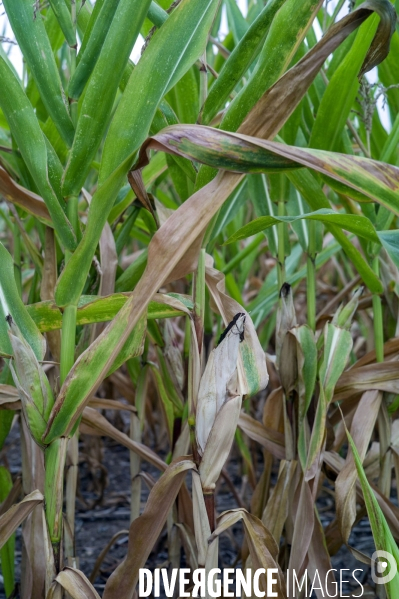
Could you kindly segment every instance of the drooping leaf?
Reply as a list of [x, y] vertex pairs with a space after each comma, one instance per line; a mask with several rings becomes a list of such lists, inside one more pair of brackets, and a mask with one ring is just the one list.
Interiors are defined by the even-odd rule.
[[37, 490], [36, 490], [29, 494], [19, 503], [13, 506], [6, 512], [0, 516], [0, 548], [3, 546], [23, 521], [32, 511], [35, 507], [43, 502], [43, 495]]
[[27, 212], [50, 224], [50, 216], [47, 208], [42, 198], [36, 194], [16, 183], [4, 169], [0, 166], [0, 191], [6, 200], [16, 204], [22, 208]]
[[139, 576], [139, 569], [143, 567], [151, 550], [163, 527], [169, 511], [173, 504], [187, 472], [196, 467], [191, 460], [181, 458], [169, 466], [163, 475], [152, 488], [144, 513], [131, 524], [129, 534], [129, 546], [127, 556], [109, 578], [102, 599], [118, 599], [121, 595], [127, 599], [132, 599]]
[[80, 570], [66, 566], [57, 576], [55, 580], [62, 586], [72, 599], [100, 599], [100, 596], [87, 578]]
[[302, 165], [315, 170], [345, 186], [366, 197], [384, 206], [396, 214], [399, 214], [399, 168], [389, 165], [383, 165], [376, 161], [361, 157], [305, 148], [296, 147], [256, 138], [252, 138], [242, 134], [225, 132], [217, 129], [195, 125], [175, 125], [167, 128], [146, 141], [141, 148], [140, 155], [136, 168], [142, 168], [147, 162], [147, 151], [153, 147], [199, 161], [218, 168], [235, 172], [250, 173], [285, 170]]

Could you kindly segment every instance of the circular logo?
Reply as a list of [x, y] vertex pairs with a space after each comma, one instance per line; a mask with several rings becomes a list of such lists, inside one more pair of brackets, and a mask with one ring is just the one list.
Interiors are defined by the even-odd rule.
[[387, 552], [382, 550], [377, 550], [379, 551], [374, 552], [371, 558], [371, 572], [372, 580], [376, 583], [381, 584], [385, 584], [389, 582], [394, 578], [397, 573], [397, 564], [394, 556]]

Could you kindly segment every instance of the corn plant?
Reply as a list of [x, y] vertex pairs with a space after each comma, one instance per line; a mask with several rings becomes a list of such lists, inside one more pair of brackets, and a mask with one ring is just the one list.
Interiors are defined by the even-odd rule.
[[[109, 539], [92, 573], [80, 570], [76, 546], [75, 515], [81, 435], [110, 437], [130, 451], [130, 527], [127, 553], [106, 582], [103, 599], [136, 597], [139, 574], [166, 526], [169, 567], [178, 569], [182, 550], [190, 571], [219, 567], [219, 537], [241, 521], [245, 539], [236, 558], [248, 569], [276, 569], [277, 597], [289, 598], [289, 571], [302, 578], [318, 570], [330, 591], [335, 586], [331, 559], [341, 546], [370, 565], [370, 557], [349, 544], [354, 525], [368, 513], [376, 549], [390, 551], [399, 565], [399, 512], [391, 493], [399, 473], [398, 426], [399, 167], [399, 35], [395, 5], [392, 1], [249, 0], [245, 17], [234, 0], [96, 0], [3, 1], [4, 11], [24, 61], [21, 78], [4, 47], [0, 53], [0, 183], [1, 203], [0, 284], [0, 449], [17, 425], [23, 458], [21, 478], [13, 479], [5, 462], [0, 468], [0, 561], [6, 596], [41, 598], [99, 597], [94, 585], [101, 563], [116, 538]], [[328, 484], [334, 499], [334, 520], [323, 528], [318, 503]], [[238, 508], [218, 513], [218, 493], [224, 480], [233, 489]], [[228, 474], [233, 455], [251, 489], [240, 494]], [[15, 577], [15, 531], [21, 524], [23, 547], [20, 582]], [[127, 433], [116, 425], [105, 410], [127, 411], [131, 423]], [[151, 447], [146, 433], [155, 421], [165, 453]], [[390, 599], [398, 597], [398, 575], [381, 590]], [[129, 59], [141, 34], [145, 40], [136, 65]], [[142, 476], [143, 461], [158, 469], [158, 479]], [[151, 487], [146, 506], [141, 510], [142, 480]], [[268, 593], [268, 573], [260, 575], [260, 589]], [[227, 19], [229, 32], [223, 37], [220, 24]]]

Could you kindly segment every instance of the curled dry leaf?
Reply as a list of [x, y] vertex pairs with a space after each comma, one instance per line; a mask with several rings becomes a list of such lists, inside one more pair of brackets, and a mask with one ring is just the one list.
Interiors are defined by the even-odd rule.
[[298, 376], [297, 353], [297, 343], [295, 337], [289, 333], [297, 324], [296, 315], [293, 300], [292, 287], [285, 282], [280, 291], [279, 303], [277, 311], [276, 334], [276, 362], [280, 375], [280, 379], [283, 387], [286, 394], [289, 394], [295, 385]]
[[21, 186], [13, 180], [4, 168], [0, 166], [0, 193], [8, 201], [16, 204], [32, 215], [44, 221], [47, 225], [51, 226], [51, 221], [49, 213], [44, 200], [39, 196], [33, 192]]
[[[225, 512], [219, 517], [217, 529], [213, 532], [209, 540], [211, 542], [227, 529], [242, 519], [244, 526], [246, 540], [249, 548], [253, 567], [256, 570], [261, 568], [278, 570], [277, 578], [277, 582], [273, 589], [279, 599], [287, 599], [284, 577], [278, 563], [278, 547], [272, 535], [258, 518], [243, 509], [237, 509]], [[265, 575], [261, 575], [259, 581], [259, 589], [264, 592], [267, 597], [267, 579]]]
[[199, 452], [203, 455], [212, 428], [218, 414], [224, 405], [237, 393], [237, 389], [229, 388], [229, 384], [236, 385], [236, 381], [232, 379], [237, 370], [238, 350], [240, 342], [240, 336], [244, 334], [245, 328], [245, 314], [238, 314], [230, 329], [226, 333], [225, 337], [221, 340], [216, 348], [212, 350], [200, 382], [197, 405], [196, 418], [196, 434]]
[[100, 596], [87, 578], [81, 571], [70, 567], [65, 567], [57, 576], [55, 580], [64, 588], [72, 599], [100, 599]]
[[216, 483], [219, 477], [221, 471], [229, 455], [237, 426], [241, 408], [241, 396], [235, 396], [227, 401], [218, 412], [206, 443], [199, 469], [201, 481], [204, 490], [214, 489]]
[[245, 314], [245, 329], [242, 341], [239, 345], [239, 357], [238, 366], [240, 389], [242, 395], [252, 396], [266, 388], [269, 378], [267, 370], [265, 353], [259, 341], [254, 324], [250, 315], [240, 304], [225, 293], [225, 277], [222, 273], [215, 269], [207, 265], [205, 275], [206, 283], [215, 306], [223, 319], [226, 327], [238, 313]]
[[0, 384], [0, 407], [4, 406], [4, 409], [20, 409], [21, 405], [19, 401], [19, 394], [17, 389], [13, 385]]
[[349, 369], [344, 372], [339, 379], [336, 385], [334, 395], [334, 401], [341, 401], [353, 397], [354, 393], [366, 392], [367, 390], [376, 389], [397, 394], [399, 393], [399, 370], [397, 361], [372, 364]]
[[24, 498], [21, 502], [13, 506], [0, 517], [0, 546], [1, 548], [18, 527], [33, 510], [36, 506], [43, 502], [43, 495], [37, 489]]
[[303, 475], [300, 480], [296, 490], [294, 500], [291, 504], [291, 517], [294, 524], [294, 528], [290, 556], [289, 569], [296, 572], [298, 579], [303, 574], [305, 567], [307, 553], [309, 549], [313, 533], [315, 522], [314, 500], [313, 499], [309, 481], [308, 482]]

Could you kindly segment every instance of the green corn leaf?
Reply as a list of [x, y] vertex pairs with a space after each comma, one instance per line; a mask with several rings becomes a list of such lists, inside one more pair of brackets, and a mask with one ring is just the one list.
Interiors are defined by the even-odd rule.
[[136, 259], [132, 264], [130, 264], [117, 280], [115, 286], [115, 292], [121, 292], [132, 291], [138, 282], [142, 275], [145, 269], [147, 262], [147, 250], [144, 250]]
[[[358, 474], [373, 535], [376, 549], [386, 551], [392, 555], [397, 563], [397, 567], [399, 567], [399, 549], [393, 536], [388, 523], [380, 507], [364, 470], [363, 465], [355, 444], [344, 422], [346, 432], [353, 455]], [[384, 585], [388, 599], [395, 599], [399, 593], [399, 575], [397, 572], [393, 579]], [[389, 569], [383, 575], [389, 574]]]
[[[11, 429], [11, 428], [15, 413], [13, 410], [2, 410], [1, 414], [0, 423], [0, 450], [2, 450], [6, 439]], [[6, 363], [0, 374], [0, 384], [13, 385], [12, 375], [8, 365]]]
[[399, 114], [398, 114], [392, 126], [392, 128], [387, 138], [381, 151], [381, 160], [385, 162], [394, 163], [396, 162], [398, 143], [399, 145]]
[[380, 231], [377, 233], [380, 241], [383, 246], [388, 253], [395, 264], [399, 269], [399, 230], [390, 230], [388, 231]]
[[[375, 293], [381, 293], [383, 289], [382, 283], [376, 275], [369, 264], [360, 252], [340, 228], [332, 225], [325, 225], [339, 243], [347, 256], [362, 278], [371, 291]], [[308, 170], [302, 169], [303, 170], [291, 171], [286, 175], [296, 188], [305, 199], [311, 208], [315, 210], [322, 208], [330, 208], [330, 205], [323, 191], [321, 186], [314, 176]]]
[[332, 399], [335, 386], [346, 366], [353, 343], [352, 337], [348, 330], [337, 326], [331, 323], [327, 323], [324, 332], [324, 355], [322, 363], [320, 367], [319, 374], [320, 382], [324, 389], [326, 402], [329, 403]]
[[236, 131], [245, 117], [268, 88], [270, 88], [288, 67], [303, 39], [322, 3], [320, 0], [286, 0], [276, 14], [272, 22], [264, 44], [260, 53], [257, 64], [246, 84], [229, 105], [220, 127], [230, 131]]
[[[14, 533], [0, 549], [0, 560], [1, 564], [0, 567], [4, 582], [4, 589], [7, 597], [11, 596], [15, 586], [15, 535]], [[0, 503], [4, 502], [9, 492], [12, 490], [13, 484], [10, 472], [4, 466], [0, 466]]]
[[[132, 300], [131, 296], [119, 312], [117, 319], [114, 319], [112, 330], [107, 329], [107, 336], [101, 335], [98, 339], [103, 346], [104, 351], [97, 351], [97, 343], [92, 344], [76, 361], [73, 369], [67, 377], [56, 400], [56, 407], [51, 414], [43, 440], [45, 444], [50, 444], [58, 437], [72, 435], [81, 416], [88, 399], [97, 389], [103, 377], [109, 369], [127, 340], [128, 335], [124, 336], [128, 330], [129, 322], [129, 310]], [[108, 361], [112, 357], [111, 362], [104, 373], [104, 366]], [[119, 348], [118, 345], [121, 339], [125, 339]]]
[[64, 483], [64, 471], [66, 456], [66, 452], [68, 440], [63, 438], [54, 441], [45, 451], [45, 473], [44, 496], [46, 508], [46, 520], [50, 539], [53, 545], [59, 545], [62, 533], [62, 501], [60, 505], [59, 498], [63, 496], [61, 491]]
[[[77, 14], [77, 27], [80, 39], [83, 39], [85, 31], [86, 31], [90, 22], [91, 17], [93, 10], [92, 4], [89, 0], [81, 3], [80, 9]], [[65, 2], [70, 12], [71, 12], [71, 0], [65, 0]]]
[[[170, 359], [171, 353], [168, 353], [168, 345], [166, 341], [162, 343], [167, 346], [163, 348], [160, 346], [157, 347], [157, 354], [159, 365], [159, 369], [165, 389], [178, 414], [181, 415], [183, 410], [183, 402], [181, 393], [179, 387], [176, 383], [177, 380], [174, 372], [173, 377], [171, 373], [173, 370]], [[181, 361], [178, 362], [182, 374], [183, 368]], [[167, 354], [169, 356], [169, 360], [165, 359]], [[180, 355], [177, 351], [178, 356], [178, 360], [180, 360]]]
[[238, 186], [224, 204], [219, 212], [212, 231], [211, 240], [214, 240], [236, 216], [238, 212], [245, 204], [248, 198], [248, 194], [246, 180], [244, 180], [243, 184]]
[[[77, 325], [84, 325], [102, 322], [107, 322], [113, 319], [129, 298], [129, 294], [120, 293], [116, 293], [112, 295], [103, 297], [93, 296], [81, 296], [77, 309]], [[53, 301], [49, 300], [26, 306], [27, 312], [40, 331], [44, 332], [62, 329], [62, 313]], [[167, 304], [151, 301], [148, 307], [148, 319], [152, 320], [180, 316], [185, 313], [180, 310]], [[191, 300], [187, 302], [187, 298], [176, 294], [170, 294], [171, 296], [184, 302], [188, 309], [192, 310], [193, 306]]]
[[[200, 107], [198, 99], [199, 97], [199, 92], [198, 83], [195, 71], [195, 67], [191, 67], [176, 84], [168, 94], [168, 98], [178, 118], [179, 122], [190, 123], [195, 123], [197, 120]], [[171, 101], [173, 97], [173, 102]]]
[[301, 220], [311, 220], [338, 226], [368, 240], [378, 243], [378, 236], [371, 222], [365, 216], [342, 214], [332, 210], [321, 209], [314, 212], [302, 215], [281, 217], [275, 216], [269, 216], [261, 217], [252, 221], [240, 229], [229, 238], [224, 245], [237, 241], [256, 234], [280, 222], [292, 223]]
[[304, 325], [291, 329], [290, 334], [295, 336], [297, 344], [299, 409], [298, 410], [298, 453], [303, 468], [305, 468], [308, 450], [308, 446], [307, 429], [305, 424], [305, 420], [315, 388], [317, 372], [317, 350], [316, 343], [313, 331], [307, 325]]
[[142, 355], [144, 349], [144, 345], [147, 328], [147, 315], [143, 315], [135, 327], [119, 353], [107, 375], [108, 376], [128, 360], [135, 357]]
[[359, 299], [363, 292], [363, 288], [359, 287], [353, 294], [351, 298], [346, 305], [341, 305], [335, 313], [332, 322], [332, 324], [345, 329], [349, 331], [351, 326], [353, 317], [358, 307]]
[[54, 398], [47, 377], [37, 359], [30, 346], [22, 335], [20, 330], [14, 322], [10, 322], [10, 326], [9, 335], [14, 358], [9, 364], [15, 385], [18, 390], [22, 405], [23, 413], [33, 438], [39, 445], [47, 423], [48, 418], [54, 403]]
[[326, 424], [327, 410], [333, 396], [335, 386], [338, 380], [345, 368], [352, 348], [353, 342], [351, 335], [348, 330], [341, 328], [330, 323], [327, 323], [324, 330], [324, 350], [323, 359], [319, 370], [320, 390], [315, 419], [309, 444], [309, 450], [306, 457], [306, 469], [309, 473], [307, 477], [312, 478], [312, 469], [317, 461], [318, 456], [321, 450], [326, 433]]
[[[180, 123], [174, 111], [168, 102], [164, 98], [161, 102], [156, 112], [150, 128], [150, 133], [153, 134], [158, 132], [166, 126]], [[173, 159], [190, 181], [195, 182], [197, 174], [197, 171], [191, 162], [178, 156], [173, 155]], [[192, 68], [190, 72], [193, 72]]]
[[[76, 134], [65, 171], [63, 183], [63, 192], [65, 196], [75, 195], [80, 192], [107, 126], [117, 91], [127, 62], [147, 12], [151, 0], [120, 0], [99, 57], [96, 63], [84, 96], [76, 129]], [[118, 61], [114, 60], [114, 56], [118, 56]], [[101, 93], [101, 102], [97, 101]]]
[[[376, 31], [379, 18], [375, 15], [361, 26], [357, 34], [356, 39], [351, 48], [335, 72], [324, 94], [319, 107], [309, 143], [310, 147], [332, 150], [344, 126], [354, 102], [359, 88], [358, 75]], [[390, 20], [386, 25], [391, 28]]]
[[228, 22], [233, 33], [236, 44], [243, 38], [248, 29], [248, 25], [241, 12], [235, 0], [226, 0], [226, 5]]
[[[69, 113], [58, 70], [40, 11], [34, 12], [34, 4], [29, 0], [5, 0], [3, 4], [16, 38], [25, 60], [30, 68], [44, 105], [65, 142], [70, 146], [74, 136], [74, 128]], [[2, 87], [8, 87], [1, 75]]]
[[[77, 66], [80, 60], [84, 53], [88, 43], [91, 37], [95, 24], [100, 13], [105, 3], [105, 0], [96, 0], [96, 1], [89, 14], [86, 13], [86, 18], [79, 23], [78, 19], [78, 28], [80, 28], [80, 32], [82, 41], [76, 60]], [[85, 2], [81, 8], [79, 12], [79, 16], [83, 11], [83, 9], [90, 3]], [[70, 9], [70, 0], [66, 3], [69, 4], [68, 8]], [[105, 38], [106, 33], [105, 31], [104, 36]], [[111, 5], [113, 2], [110, 2]]]
[[89, 25], [85, 33], [80, 50], [77, 57], [77, 67], [70, 80], [68, 86], [68, 95], [72, 98], [78, 99], [80, 96], [93, 70], [99, 56], [112, 21], [119, 4], [119, 0], [108, 0], [105, 2], [96, 2]]
[[0, 449], [2, 449], [5, 441], [11, 429], [11, 427], [15, 413], [11, 410], [2, 410], [0, 422]]
[[73, 47], [77, 43], [76, 39], [76, 35], [72, 21], [70, 13], [66, 5], [64, 0], [49, 0], [52, 9], [56, 17], [62, 31], [69, 46]]
[[265, 7], [246, 32], [229, 57], [212, 86], [201, 110], [201, 122], [204, 124], [209, 124], [219, 110], [222, 109], [229, 95], [243, 76], [252, 62], [260, 52], [262, 44], [269, 28], [279, 8], [283, 5], [286, 0], [271, 0]]
[[[219, 4], [219, 0], [183, 0], [172, 13], [161, 29], [157, 31], [133, 72], [112, 121], [105, 143], [100, 173], [100, 184], [128, 157], [132, 156], [144, 140], [147, 134], [156, 109], [161, 99], [179, 80], [203, 52], [216, 10]], [[169, 68], [165, 68], [164, 57], [168, 56]]]
[[154, 1], [152, 1], [148, 11], [147, 17], [156, 27], [161, 27], [168, 17], [168, 13], [160, 6]]
[[[158, 153], [150, 163], [143, 171], [143, 181], [146, 188], [152, 184], [156, 179], [159, 176], [167, 169], [166, 156], [162, 153]], [[119, 195], [108, 217], [108, 222], [111, 224], [115, 222], [118, 218], [128, 207], [134, 200], [135, 196], [130, 186], [125, 186], [121, 191], [125, 190], [126, 195], [122, 201], [118, 201]]]
[[[306, 456], [306, 471], [311, 473], [322, 447], [326, 432], [326, 424], [327, 410], [330, 402], [333, 396], [335, 386], [347, 363], [348, 359], [353, 343], [350, 333], [346, 330], [329, 323], [325, 326], [324, 337], [325, 344], [324, 355], [319, 374], [320, 382], [320, 390], [317, 408], [311, 436], [309, 443], [309, 450]], [[307, 477], [312, 478], [312, 473]]]
[[167, 427], [170, 439], [174, 438], [173, 437], [174, 413], [174, 408], [173, 403], [168, 393], [158, 368], [151, 363], [150, 368], [153, 375], [155, 384], [163, 407], [167, 424]]
[[8, 354], [12, 354], [12, 348], [8, 336], [8, 325], [5, 318], [10, 315], [21, 331], [38, 360], [42, 360], [45, 352], [45, 343], [43, 338], [28, 312], [21, 299], [14, 277], [14, 264], [11, 256], [2, 244], [0, 244], [0, 347], [2, 352]]
[[[104, 150], [100, 173], [100, 186], [93, 196], [86, 230], [80, 245], [66, 266], [58, 282], [56, 293], [56, 300], [59, 305], [77, 302], [85, 283], [86, 277], [103, 227], [117, 194], [132, 163], [135, 153], [147, 134], [159, 102], [165, 94], [181, 77], [202, 53], [220, 0], [197, 0], [183, 0], [175, 9], [162, 27], [154, 36], [130, 78], [109, 129]], [[167, 56], [169, 68], [165, 68], [165, 56]], [[95, 99], [93, 110], [97, 111], [97, 103]], [[71, 276], [75, 282], [71, 286]]]
[[[9, 126], [24, 160], [41, 195], [45, 202], [57, 233], [65, 247], [71, 251], [75, 248], [76, 240], [70, 224], [50, 183], [47, 162], [47, 149], [45, 139], [34, 111], [17, 78], [4, 60], [0, 56], [0, 77], [2, 84], [0, 88], [0, 106], [7, 119]], [[49, 162], [56, 168], [55, 160]], [[56, 178], [56, 172], [52, 172]]]

